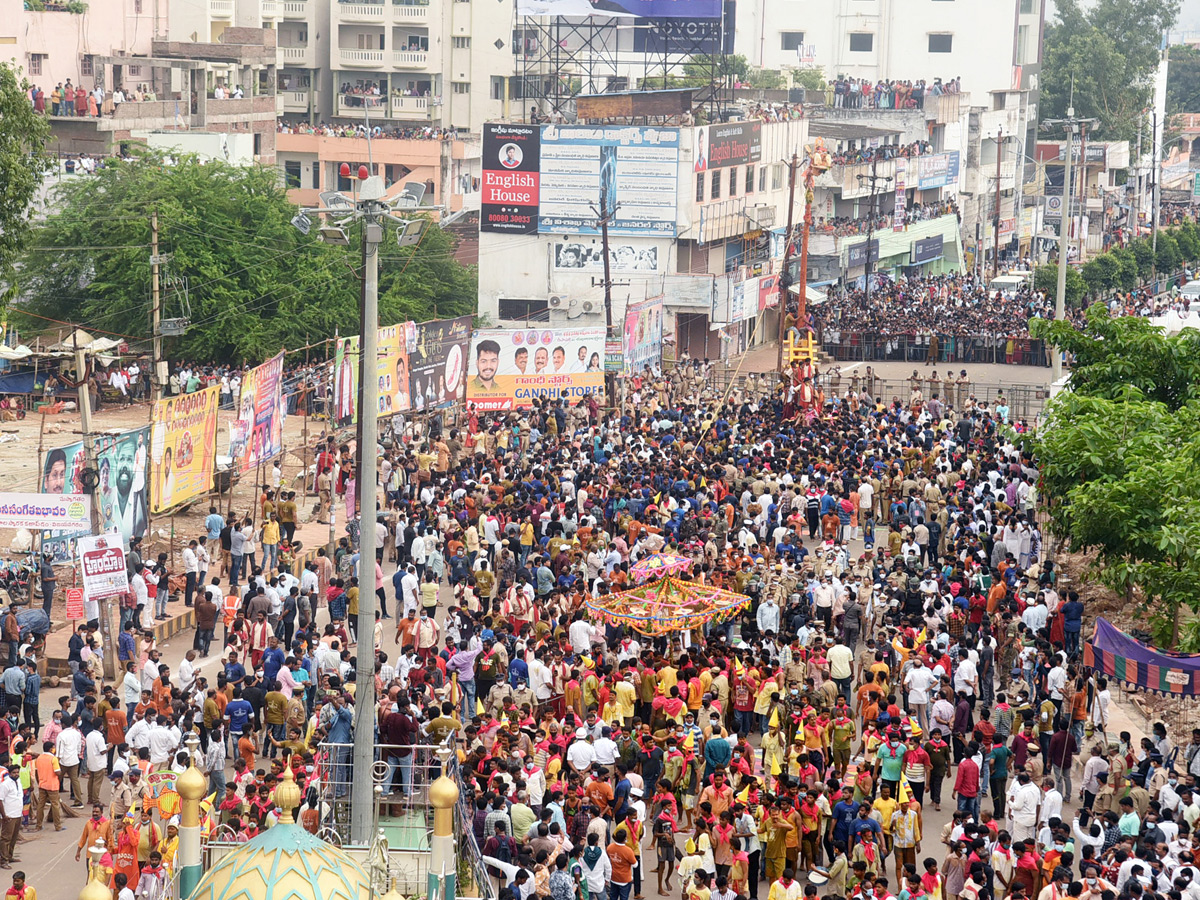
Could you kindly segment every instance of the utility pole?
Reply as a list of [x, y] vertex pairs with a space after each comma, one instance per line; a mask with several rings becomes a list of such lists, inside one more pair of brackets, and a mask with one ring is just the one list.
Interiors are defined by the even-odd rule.
[[[798, 156], [794, 151], [791, 158], [787, 164], [789, 169], [789, 189], [782, 269], [779, 285], [780, 296], [779, 305], [777, 371], [781, 384], [783, 379], [784, 365], [783, 353], [785, 340], [787, 311], [790, 298], [791, 275], [790, 270], [796, 182], [799, 163]], [[806, 288], [806, 272], [801, 275], [799, 291], [801, 299], [797, 312], [797, 325], [800, 325], [799, 312], [803, 305]], [[802, 248], [802, 270], [805, 262]], [[806, 218], [808, 213], [806, 204]]]
[[[1072, 219], [1072, 159], [1074, 151], [1074, 136], [1076, 129], [1085, 124], [1095, 124], [1097, 120], [1076, 117], [1073, 105], [1073, 87], [1072, 83], [1072, 100], [1067, 112], [1067, 118], [1046, 120], [1039, 126], [1045, 130], [1065, 128], [1066, 132], [1063, 185], [1064, 198], [1058, 245], [1059, 252], [1055, 309], [1055, 320], [1065, 319], [1066, 281], [1070, 239], [1070, 226]], [[1052, 369], [1052, 382], [1057, 382], [1062, 376], [1061, 351], [1055, 347], [1051, 355]]]
[[1086, 143], [1087, 123], [1082, 123], [1080, 131], [1080, 158], [1079, 162], [1080, 180], [1078, 194], [1081, 216], [1081, 222], [1076, 234], [1077, 244], [1077, 259], [1081, 266], [1084, 261], [1084, 242], [1082, 222], [1086, 215], [1087, 201], [1087, 180]]
[[152, 399], [158, 401], [162, 396], [164, 379], [160, 378], [158, 369], [162, 354], [162, 340], [160, 328], [161, 312], [159, 236], [157, 209], [154, 208], [151, 215], [152, 241], [151, 245], [152, 291], [152, 308], [151, 313], [152, 335], [152, 351], [151, 380], [154, 390]]
[[869, 215], [867, 233], [865, 269], [865, 298], [866, 304], [869, 308], [871, 296], [872, 242], [875, 226], [877, 190], [877, 186], [880, 181], [887, 183], [892, 181], [892, 176], [877, 176], [877, 169], [878, 158], [876, 155], [871, 164], [871, 174], [867, 176], [861, 175], [857, 176], [860, 183], [865, 179], [869, 179], [870, 185]]
[[[607, 191], [605, 182], [602, 178], [600, 188], [600, 207], [599, 222], [601, 230], [603, 261], [603, 292], [606, 327], [606, 340], [614, 340], [613, 327], [611, 287], [612, 283], [610, 264], [610, 253], [608, 228], [610, 212], [607, 208]], [[606, 405], [611, 409], [616, 409], [615, 373], [605, 370]]]
[[997, 159], [996, 164], [995, 212], [994, 219], [994, 241], [992, 274], [993, 280], [998, 274], [1000, 243], [1001, 195], [1001, 183], [1003, 136], [1003, 129], [998, 127], [998, 134], [996, 140]]
[[1152, 166], [1150, 192], [1151, 210], [1152, 246], [1152, 289], [1157, 295], [1157, 239], [1159, 223], [1159, 186], [1161, 171], [1158, 114], [1156, 109], [1153, 114], [1152, 135]]
[[[85, 458], [85, 467], [92, 471], [98, 471], [94, 439], [91, 422], [90, 394], [88, 388], [88, 366], [85, 349], [78, 345], [78, 329], [73, 329], [73, 342], [76, 376], [80, 384], [77, 391]], [[100, 621], [102, 645], [104, 653], [104, 678], [115, 681], [117, 676], [116, 659], [111, 618], [112, 603], [110, 598], [100, 602]], [[104, 531], [99, 497], [93, 492], [92, 497], [90, 519], [92, 533], [99, 535]]]

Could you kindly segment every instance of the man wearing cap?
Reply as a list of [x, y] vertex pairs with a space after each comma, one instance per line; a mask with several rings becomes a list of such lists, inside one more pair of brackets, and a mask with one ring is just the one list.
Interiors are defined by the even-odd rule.
[[573, 771], [580, 775], [587, 773], [595, 760], [595, 753], [591, 743], [590, 732], [586, 727], [580, 726], [575, 733], [575, 739], [568, 748], [566, 756], [568, 763]]

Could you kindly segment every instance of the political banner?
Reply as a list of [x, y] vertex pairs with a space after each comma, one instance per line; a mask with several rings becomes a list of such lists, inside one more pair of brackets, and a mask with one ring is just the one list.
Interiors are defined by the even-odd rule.
[[466, 368], [466, 356], [471, 336], [472, 316], [468, 315], [456, 318], [419, 323], [416, 327], [416, 345], [409, 357], [412, 384], [410, 393], [413, 410], [449, 407], [462, 399]]
[[119, 535], [110, 533], [80, 537], [77, 541], [77, 546], [83, 592], [86, 600], [95, 601], [125, 594], [129, 589], [126, 564], [125, 540]]
[[629, 304], [626, 309], [624, 335], [624, 366], [627, 373], [634, 374], [641, 373], [647, 365], [654, 373], [661, 370], [664, 297], [660, 295], [635, 304]]
[[242, 381], [238, 406], [238, 415], [230, 427], [230, 453], [234, 471], [241, 475], [283, 451], [283, 419], [286, 411], [282, 391], [283, 352], [246, 373]]
[[556, 234], [600, 234], [597, 212], [603, 207], [609, 216], [609, 235], [676, 236], [677, 172], [680, 138], [679, 129], [644, 126], [548, 125], [541, 128], [538, 185], [538, 232]]
[[[587, 243], [576, 241], [559, 241], [554, 244], [553, 261], [555, 272], [582, 272], [602, 275], [604, 271], [604, 256], [602, 246], [599, 242]], [[658, 246], [640, 246], [624, 243], [609, 244], [609, 272], [658, 272]]]
[[694, 171], [699, 172], [712, 169], [756, 163], [762, 160], [762, 123], [758, 119], [750, 121], [722, 123], [696, 128], [696, 147], [694, 157]]
[[90, 532], [91, 497], [85, 494], [70, 494], [50, 495], [34, 493], [6, 493], [0, 493], [0, 528], [39, 530], [56, 530], [65, 534], [74, 533], [86, 533]]
[[[122, 433], [96, 435], [94, 441], [96, 456], [96, 484], [91, 500], [100, 506], [100, 526], [103, 532], [117, 532], [127, 541], [133, 536], [144, 537], [148, 523], [148, 490], [147, 469], [150, 428], [144, 427]], [[83, 442], [75, 443], [48, 451], [42, 465], [42, 494], [84, 494], [86, 459]], [[57, 528], [43, 532], [43, 550], [52, 554], [55, 562], [68, 562], [74, 557], [73, 540], [78, 531], [66, 533]]]
[[162, 513], [211, 491], [215, 464], [220, 386], [215, 385], [198, 391], [155, 401], [152, 416], [150, 467], [151, 473], [150, 509], [153, 513]]
[[528, 407], [542, 398], [564, 399], [573, 405], [587, 395], [604, 391], [605, 328], [580, 328], [563, 330], [491, 329], [475, 331], [468, 362], [467, 402], [482, 411], [501, 411]]
[[[378, 387], [377, 408], [378, 416], [386, 417], [411, 409], [411, 377], [409, 369], [409, 335], [416, 343], [415, 330], [410, 322], [378, 329], [376, 359], [376, 375]], [[337, 426], [344, 427], [358, 423], [358, 415], [360, 364], [360, 335], [339, 339], [335, 354], [335, 418]]]
[[906, 194], [907, 162], [905, 158], [897, 158], [895, 162], [895, 191], [893, 213], [893, 232], [902, 232], [905, 228], [905, 220], [907, 196]]

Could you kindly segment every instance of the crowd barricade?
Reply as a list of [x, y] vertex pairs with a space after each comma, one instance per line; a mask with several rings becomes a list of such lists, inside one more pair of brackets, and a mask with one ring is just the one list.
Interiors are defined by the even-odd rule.
[[935, 348], [930, 334], [905, 333], [895, 334], [847, 331], [826, 327], [819, 332], [821, 349], [837, 362], [902, 362], [923, 363], [927, 361], [942, 365], [973, 364], [1002, 364], [1049, 367], [1050, 356], [1045, 342], [1031, 337], [980, 333], [965, 335], [937, 334]]

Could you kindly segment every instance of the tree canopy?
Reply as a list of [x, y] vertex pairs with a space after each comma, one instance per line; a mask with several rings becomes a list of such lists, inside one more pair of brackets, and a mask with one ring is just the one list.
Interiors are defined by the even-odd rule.
[[[36, 232], [35, 249], [25, 254], [20, 270], [24, 307], [33, 313], [135, 338], [150, 336], [151, 212], [157, 210], [164, 287], [162, 317], [183, 316], [184, 297], [190, 304], [191, 328], [167, 346], [170, 354], [194, 360], [260, 360], [284, 347], [358, 330], [360, 249], [321, 244], [315, 229], [306, 237], [289, 223], [296, 212], [273, 168], [183, 159], [166, 166], [162, 155], [148, 150], [130, 162], [109, 161], [92, 176], [73, 179], [59, 189], [52, 213]], [[380, 319], [383, 324], [468, 314], [476, 309], [476, 273], [455, 261], [451, 236], [433, 226], [417, 247], [401, 250], [387, 238], [380, 249]]]
[[1089, 308], [1085, 327], [1078, 331], [1064, 321], [1033, 320], [1031, 332], [1068, 350], [1075, 357], [1068, 390], [1049, 404], [1046, 422], [1028, 444], [1036, 455], [1053, 531], [1077, 550], [1095, 553], [1098, 563], [1092, 574], [1102, 583], [1133, 598], [1137, 588], [1159, 643], [1193, 651], [1200, 648], [1200, 628], [1192, 624], [1179, 633], [1180, 611], [1200, 611], [1200, 333], [1190, 329], [1170, 337], [1138, 317], [1113, 318], [1101, 303]]
[[50, 162], [46, 148], [49, 126], [47, 118], [34, 113], [29, 97], [30, 86], [19, 69], [8, 63], [0, 63], [0, 285], [5, 286], [3, 299], [7, 301], [15, 291], [15, 266], [30, 236], [33, 203]]
[[1136, 4], [1123, 0], [1100, 0], [1086, 4], [1076, 0], [1058, 0], [1056, 18], [1045, 26], [1041, 86], [1042, 118], [1064, 118], [1071, 103], [1072, 81], [1074, 77], [1074, 105], [1077, 115], [1101, 120], [1097, 133], [1107, 140], [1127, 139], [1136, 135], [1138, 120], [1151, 101], [1153, 71], [1158, 67], [1160, 40], [1175, 20], [1182, 0], [1140, 0]]

